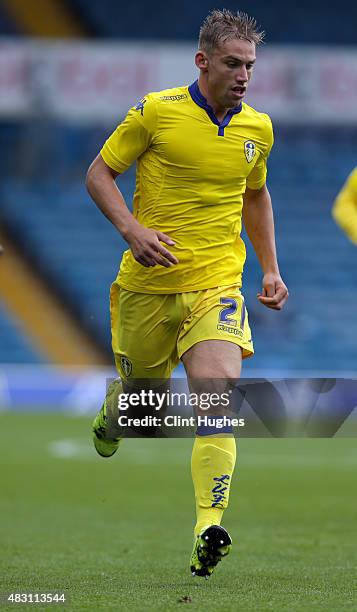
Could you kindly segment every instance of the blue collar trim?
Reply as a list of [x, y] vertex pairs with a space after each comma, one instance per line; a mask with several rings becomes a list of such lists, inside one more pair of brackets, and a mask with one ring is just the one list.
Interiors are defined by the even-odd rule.
[[191, 97], [196, 104], [205, 110], [213, 123], [219, 127], [218, 132], [218, 136], [224, 136], [224, 129], [229, 123], [234, 115], [242, 111], [242, 102], [238, 106], [228, 110], [222, 122], [220, 123], [216, 116], [212, 107], [208, 103], [206, 99], [202, 94], [199, 88], [198, 83], [198, 79], [187, 88], [191, 96]]

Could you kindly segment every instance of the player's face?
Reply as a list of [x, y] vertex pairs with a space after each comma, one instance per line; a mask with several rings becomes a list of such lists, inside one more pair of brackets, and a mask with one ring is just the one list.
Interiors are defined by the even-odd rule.
[[206, 57], [207, 63], [207, 86], [210, 96], [219, 105], [224, 108], [231, 108], [237, 106], [243, 99], [246, 93], [249, 82], [251, 78], [256, 57], [255, 48], [255, 44], [246, 40], [238, 39], [232, 39], [216, 48], [213, 53]]

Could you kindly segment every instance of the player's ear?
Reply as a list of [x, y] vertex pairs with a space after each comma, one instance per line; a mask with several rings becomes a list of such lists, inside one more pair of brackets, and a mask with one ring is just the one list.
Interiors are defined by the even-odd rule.
[[202, 71], [206, 71], [208, 67], [208, 59], [205, 53], [199, 50], [196, 54], [195, 57], [195, 63], [198, 68]]

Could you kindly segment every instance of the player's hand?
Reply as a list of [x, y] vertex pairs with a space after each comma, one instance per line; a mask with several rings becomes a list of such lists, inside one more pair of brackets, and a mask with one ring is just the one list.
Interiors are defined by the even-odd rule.
[[165, 234], [159, 231], [147, 228], [136, 222], [134, 226], [126, 233], [125, 237], [136, 261], [145, 267], [152, 267], [158, 264], [168, 268], [179, 263], [178, 259], [167, 249], [161, 244], [162, 242], [170, 246], [175, 244], [171, 238]]
[[283, 307], [289, 296], [288, 290], [279, 274], [269, 273], [264, 275], [262, 283], [262, 292], [257, 294], [257, 297], [260, 303], [271, 309], [281, 310]]

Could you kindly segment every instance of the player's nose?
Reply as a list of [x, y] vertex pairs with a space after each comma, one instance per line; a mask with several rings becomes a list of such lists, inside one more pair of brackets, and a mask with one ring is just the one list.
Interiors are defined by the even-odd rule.
[[241, 65], [237, 71], [236, 75], [236, 79], [237, 83], [246, 83], [248, 80], [248, 73], [247, 69], [245, 65]]

